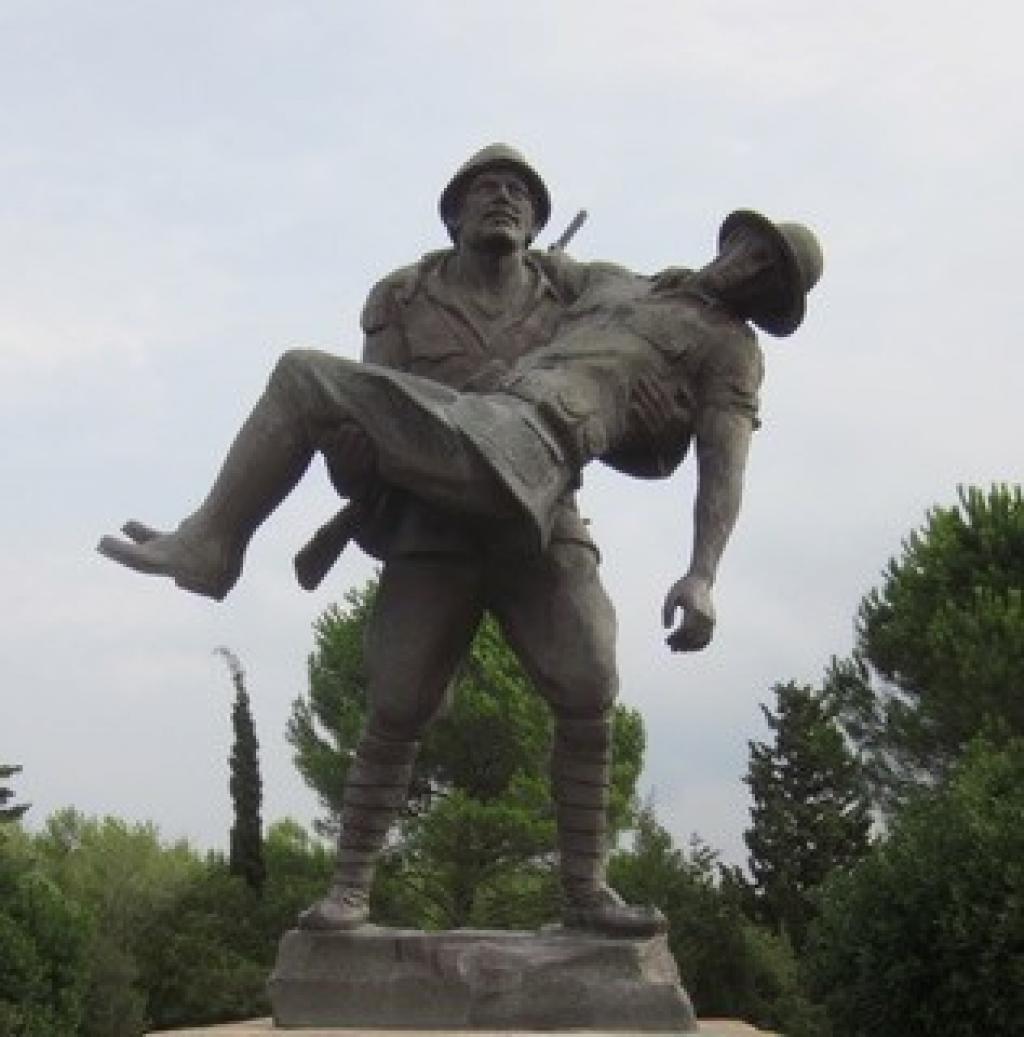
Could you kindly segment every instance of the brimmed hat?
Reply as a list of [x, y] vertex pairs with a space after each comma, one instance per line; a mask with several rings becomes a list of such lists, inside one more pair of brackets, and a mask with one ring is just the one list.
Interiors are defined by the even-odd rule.
[[484, 171], [497, 168], [510, 168], [522, 176], [526, 182], [532, 199], [535, 219], [533, 237], [543, 228], [549, 218], [551, 206], [550, 197], [544, 181], [516, 148], [503, 143], [495, 143], [487, 146], [477, 152], [466, 161], [453, 176], [441, 194], [439, 201], [439, 213], [450, 233], [457, 216], [462, 193], [471, 178]]
[[747, 210], [738, 210], [726, 217], [719, 230], [719, 252], [725, 250], [729, 239], [740, 230], [751, 231], [770, 242], [780, 256], [784, 287], [782, 292], [770, 308], [750, 318], [762, 329], [776, 336], [785, 336], [794, 332], [804, 319], [807, 294], [819, 280], [823, 269], [823, 257], [819, 242], [811, 230], [802, 224], [787, 222], [774, 223], [758, 213]]

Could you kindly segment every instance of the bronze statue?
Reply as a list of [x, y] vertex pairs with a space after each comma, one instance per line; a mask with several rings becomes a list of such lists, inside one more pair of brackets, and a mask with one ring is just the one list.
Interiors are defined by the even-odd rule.
[[714, 631], [711, 585], [738, 512], [762, 369], [761, 354], [747, 320], [776, 335], [790, 334], [803, 319], [805, 297], [821, 273], [821, 255], [813, 235], [799, 224], [774, 224], [750, 212], [734, 212], [721, 226], [718, 257], [700, 271], [672, 270], [650, 279], [607, 264], [579, 264], [560, 254], [527, 249], [551, 210], [544, 182], [517, 151], [494, 144], [471, 158], [441, 193], [440, 211], [455, 246], [389, 276], [372, 291], [362, 317], [366, 341], [361, 365], [316, 350], [290, 350], [278, 363], [263, 396], [239, 433], [205, 502], [172, 533], [159, 533], [135, 521], [124, 525], [128, 540], [104, 537], [98, 550], [137, 571], [169, 576], [186, 589], [220, 599], [235, 585], [249, 538], [300, 479], [315, 451], [323, 453], [337, 488], [357, 502], [345, 529], [386, 563], [367, 643], [369, 716], [345, 788], [337, 874], [330, 893], [299, 920], [307, 928], [350, 928], [364, 923], [374, 866], [390, 824], [404, 803], [417, 745], [486, 608], [494, 613], [528, 673], [556, 714], [552, 769], [567, 925], [622, 936], [647, 936], [665, 925], [655, 909], [626, 905], [604, 882], [611, 710], [616, 690], [613, 611], [597, 575], [597, 556], [571, 496], [584, 465], [598, 458], [640, 477], [669, 475], [695, 441], [699, 475], [690, 568], [668, 591], [663, 612], [668, 627], [680, 609], [684, 619], [667, 640], [673, 651], [703, 649]]

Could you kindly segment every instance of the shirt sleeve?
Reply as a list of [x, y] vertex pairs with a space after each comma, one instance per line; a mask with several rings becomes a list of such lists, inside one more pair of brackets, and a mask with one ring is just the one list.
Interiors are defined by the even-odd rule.
[[362, 362], [403, 370], [408, 368], [409, 362], [407, 346], [396, 311], [395, 293], [399, 286], [399, 280], [406, 271], [400, 271], [377, 283], [369, 294], [363, 308], [360, 322], [364, 336]]
[[763, 353], [753, 334], [734, 334], [717, 344], [709, 353], [702, 372], [701, 404], [705, 407], [723, 409], [749, 416], [754, 427], [759, 427], [759, 392], [764, 372]]

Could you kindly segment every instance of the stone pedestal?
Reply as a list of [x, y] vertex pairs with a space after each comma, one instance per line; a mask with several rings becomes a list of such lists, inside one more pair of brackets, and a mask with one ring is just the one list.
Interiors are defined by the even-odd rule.
[[346, 932], [289, 931], [282, 939], [269, 985], [274, 1021], [278, 1027], [324, 1027], [463, 1030], [572, 1030], [685, 1033], [698, 1030], [695, 1017], [663, 935], [645, 940], [614, 939], [563, 929], [522, 932], [460, 930], [433, 933], [368, 927]]

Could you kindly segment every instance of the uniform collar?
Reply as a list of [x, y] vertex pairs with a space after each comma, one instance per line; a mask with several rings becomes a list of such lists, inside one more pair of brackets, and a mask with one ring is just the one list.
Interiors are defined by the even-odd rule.
[[[446, 249], [439, 252], [428, 252], [423, 258], [423, 286], [427, 293], [434, 301], [461, 311], [464, 309], [459, 291], [454, 290], [444, 276], [445, 269], [455, 254], [455, 249]], [[551, 279], [545, 272], [543, 265], [537, 261], [535, 253], [527, 252], [523, 258], [533, 279], [533, 289], [527, 298], [524, 310], [531, 310], [543, 297], [547, 296], [561, 302], [561, 296]]]
[[429, 298], [446, 309], [455, 313], [474, 330], [481, 340], [485, 340], [496, 332], [506, 329], [527, 318], [545, 299], [562, 300], [556, 288], [533, 253], [525, 252], [524, 261], [532, 276], [532, 289], [515, 313], [505, 315], [492, 322], [483, 321], [477, 312], [465, 304], [459, 292], [453, 288], [444, 276], [445, 268], [455, 254], [455, 250], [450, 249], [440, 252], [430, 253], [424, 259], [423, 289]]

